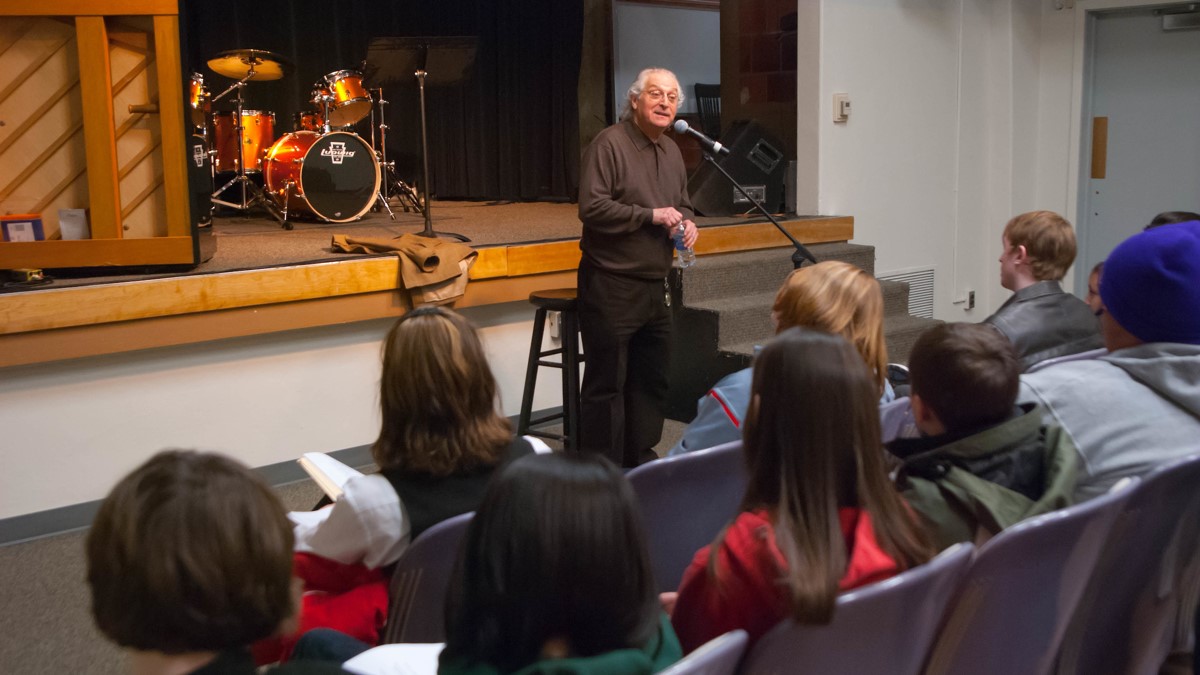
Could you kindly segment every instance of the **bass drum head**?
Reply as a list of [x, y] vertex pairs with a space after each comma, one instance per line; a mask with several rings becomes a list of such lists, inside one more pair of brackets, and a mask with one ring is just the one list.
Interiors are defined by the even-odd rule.
[[379, 190], [380, 178], [379, 166], [369, 145], [359, 135], [343, 132], [333, 132], [319, 137], [306, 152], [300, 172], [300, 183], [305, 198], [315, 215], [332, 222], [347, 222], [358, 218], [369, 210]]

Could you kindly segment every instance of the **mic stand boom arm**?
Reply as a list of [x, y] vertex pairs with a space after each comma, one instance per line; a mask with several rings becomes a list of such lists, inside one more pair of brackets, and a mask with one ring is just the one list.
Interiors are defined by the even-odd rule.
[[704, 159], [710, 163], [760, 212], [791, 242], [796, 249], [792, 256], [793, 268], [800, 268], [806, 259], [814, 264], [818, 262], [811, 252], [789, 232], [755, 199], [718, 163], [710, 152], [704, 151]]

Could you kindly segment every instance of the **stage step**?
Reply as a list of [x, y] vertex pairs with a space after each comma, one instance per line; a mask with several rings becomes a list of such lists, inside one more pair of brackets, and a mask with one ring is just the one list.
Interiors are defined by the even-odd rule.
[[[670, 280], [674, 321], [671, 390], [667, 408], [669, 418], [687, 421], [694, 415], [696, 399], [724, 375], [749, 365], [755, 347], [764, 343], [774, 334], [771, 312], [777, 291], [793, 268], [790, 249], [777, 248], [700, 257], [697, 265], [686, 270], [673, 270]], [[884, 300], [884, 329], [890, 362], [906, 363], [914, 340], [926, 329], [940, 321], [915, 317], [908, 314], [909, 287], [903, 282], [881, 281]], [[810, 249], [819, 260], [842, 260], [874, 274], [874, 247], [847, 243], [813, 245]]]

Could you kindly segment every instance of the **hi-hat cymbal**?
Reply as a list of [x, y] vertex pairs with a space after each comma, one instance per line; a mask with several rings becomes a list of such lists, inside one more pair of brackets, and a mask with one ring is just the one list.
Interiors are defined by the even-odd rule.
[[251, 81], [271, 81], [281, 79], [291, 67], [291, 63], [281, 55], [266, 50], [248, 49], [238, 49], [221, 52], [206, 63], [214, 72], [227, 77], [239, 80], [247, 76], [253, 67], [254, 75]]

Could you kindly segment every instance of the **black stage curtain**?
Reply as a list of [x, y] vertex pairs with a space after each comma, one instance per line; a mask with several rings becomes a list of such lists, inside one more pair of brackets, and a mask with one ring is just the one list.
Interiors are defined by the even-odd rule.
[[[292, 129], [292, 114], [307, 108], [313, 83], [327, 73], [349, 68], [360, 69], [372, 37], [477, 36], [475, 62], [464, 83], [426, 87], [428, 137], [433, 194], [442, 199], [535, 200], [573, 200], [577, 194], [579, 154], [577, 88], [583, 25], [582, 0], [321, 0], [263, 0], [222, 3], [194, 0], [183, 4], [184, 58], [194, 72], [202, 73], [213, 97], [234, 82], [209, 70], [205, 62], [220, 51], [242, 48], [269, 49], [291, 60], [296, 67], [283, 80], [248, 84], [244, 90], [245, 108], [276, 112], [276, 137]], [[406, 182], [420, 184], [420, 117], [416, 77], [409, 82], [386, 86], [384, 93], [388, 105], [388, 153]], [[364, 119], [355, 130], [369, 141], [371, 124]], [[231, 110], [230, 96], [214, 105], [214, 109]]]

